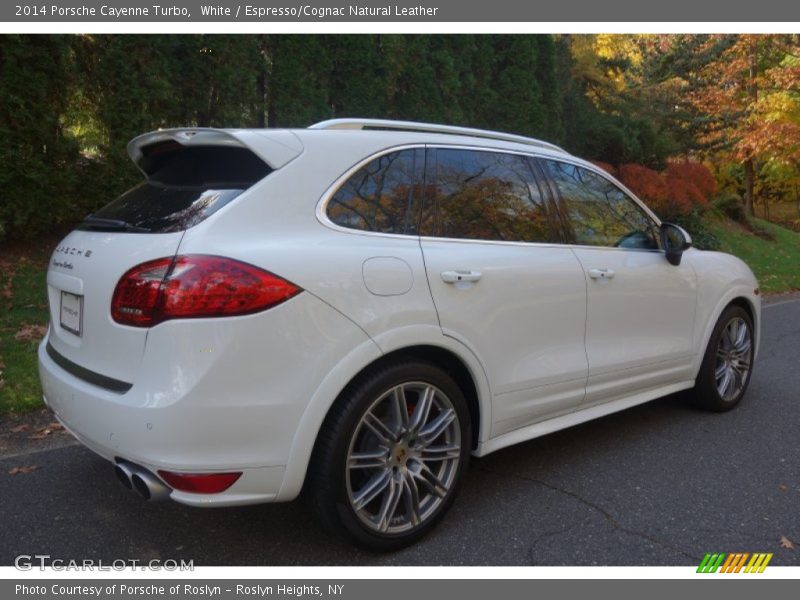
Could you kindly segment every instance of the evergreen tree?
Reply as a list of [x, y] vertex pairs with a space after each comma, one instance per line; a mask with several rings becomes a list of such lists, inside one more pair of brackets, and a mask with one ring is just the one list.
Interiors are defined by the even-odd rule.
[[274, 35], [269, 38], [268, 54], [271, 65], [267, 88], [267, 94], [269, 101], [269, 125], [273, 127], [304, 127], [314, 122], [333, 117], [333, 109], [330, 102], [331, 49], [325, 37], [313, 35], [303, 35], [291, 36]]
[[78, 147], [64, 135], [61, 118], [68, 103], [74, 74], [70, 51], [71, 39], [65, 36], [43, 35], [2, 35], [0, 40], [0, 163], [3, 167], [0, 171], [0, 240], [6, 235], [21, 238], [31, 238], [49, 229], [52, 225], [75, 216], [70, 214], [70, 199], [72, 195]]

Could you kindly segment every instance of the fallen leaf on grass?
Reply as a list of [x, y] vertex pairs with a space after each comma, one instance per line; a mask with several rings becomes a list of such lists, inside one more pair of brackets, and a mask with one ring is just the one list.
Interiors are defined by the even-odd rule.
[[27, 424], [22, 424], [15, 427], [11, 428], [10, 432], [15, 433], [19, 433], [29, 429], [29, 425]]
[[32, 466], [15, 467], [8, 471], [8, 475], [28, 474], [38, 469], [38, 465], [30, 465]]
[[14, 338], [18, 341], [37, 341], [45, 335], [47, 331], [47, 326], [43, 325], [32, 325], [24, 324], [15, 334]]
[[780, 539], [779, 545], [783, 548], [790, 549], [795, 549], [795, 546], [793, 542], [785, 536], [782, 535]]

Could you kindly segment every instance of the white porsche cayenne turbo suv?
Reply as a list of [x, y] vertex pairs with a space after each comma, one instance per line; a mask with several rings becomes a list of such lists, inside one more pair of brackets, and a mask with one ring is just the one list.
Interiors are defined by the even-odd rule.
[[477, 456], [691, 387], [700, 406], [721, 412], [737, 405], [748, 386], [759, 337], [760, 299], [756, 279], [745, 264], [729, 255], [692, 249], [689, 235], [677, 226], [660, 222], [632, 193], [599, 168], [543, 141], [495, 132], [409, 122], [339, 119], [296, 130], [172, 129], [145, 134], [131, 141], [128, 153], [147, 179], [89, 217], [54, 250], [47, 277], [51, 323], [38, 354], [45, 401], [76, 439], [111, 462], [123, 483], [145, 497], [207, 507], [293, 500], [305, 488], [323, 522], [365, 548], [387, 551], [410, 543], [431, 529], [451, 505], [471, 456]]

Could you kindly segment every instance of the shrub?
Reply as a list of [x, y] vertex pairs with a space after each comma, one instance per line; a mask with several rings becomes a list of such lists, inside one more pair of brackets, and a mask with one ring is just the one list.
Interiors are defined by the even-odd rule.
[[[640, 164], [630, 163], [620, 165], [616, 172], [619, 180], [644, 201], [658, 214], [663, 218], [673, 220], [679, 216], [687, 216], [696, 209], [706, 207], [716, 191], [716, 183], [712, 174], [704, 164], [684, 160], [678, 161], [674, 160], [669, 162], [667, 168], [661, 173]], [[595, 163], [604, 168], [603, 163]], [[612, 173], [614, 169], [605, 169]]]
[[704, 164], [685, 160], [673, 160], [668, 163], [666, 173], [668, 180], [679, 180], [688, 182], [693, 189], [693, 192], [700, 202], [707, 202], [717, 194], [717, 183], [711, 171]]
[[703, 209], [695, 209], [684, 215], [677, 215], [669, 220], [679, 225], [688, 231], [692, 238], [694, 247], [703, 250], [720, 250], [720, 241], [708, 228], [705, 221], [702, 217]]
[[629, 163], [620, 166], [618, 172], [618, 176], [621, 182], [627, 186], [632, 191], [646, 201], [656, 203], [664, 201], [667, 197], [668, 193], [666, 182], [661, 174], [642, 165]]
[[748, 227], [753, 234], [762, 239], [769, 241], [775, 241], [776, 238], [774, 233], [758, 224], [751, 221], [748, 223]]
[[615, 168], [611, 164], [600, 161], [591, 161], [594, 165], [602, 169], [613, 176], [617, 177], [617, 172]]
[[729, 193], [713, 201], [713, 207], [721, 212], [727, 217], [747, 227], [748, 223], [743, 200], [737, 194]]

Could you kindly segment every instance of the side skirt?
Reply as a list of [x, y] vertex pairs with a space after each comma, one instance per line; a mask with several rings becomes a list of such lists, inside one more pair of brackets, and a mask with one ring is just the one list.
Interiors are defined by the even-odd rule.
[[541, 421], [501, 435], [481, 443], [473, 453], [477, 458], [509, 446], [529, 440], [611, 414], [655, 399], [693, 387], [695, 382], [690, 380], [657, 388], [601, 404], [577, 410], [561, 416]]

